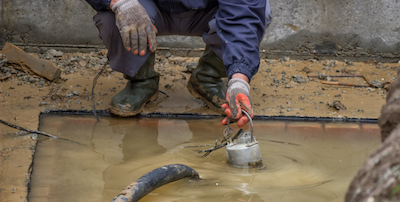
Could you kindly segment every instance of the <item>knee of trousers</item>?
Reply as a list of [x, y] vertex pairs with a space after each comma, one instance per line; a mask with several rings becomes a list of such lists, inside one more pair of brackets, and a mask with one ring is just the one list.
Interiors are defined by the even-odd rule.
[[115, 16], [113, 12], [109, 11], [99, 11], [94, 17], [95, 24], [99, 31], [99, 36], [108, 50], [108, 56], [111, 68], [116, 71], [120, 72], [131, 77], [133, 77], [148, 58], [150, 54], [149, 50], [144, 56], [134, 55], [130, 52], [126, 51], [123, 45], [122, 39], [118, 29], [115, 23]]
[[113, 12], [107, 11], [99, 11], [93, 18], [95, 24], [99, 31], [99, 36], [103, 41], [107, 48], [109, 48], [110, 44], [115, 36], [119, 35], [119, 31], [115, 23], [115, 15]]

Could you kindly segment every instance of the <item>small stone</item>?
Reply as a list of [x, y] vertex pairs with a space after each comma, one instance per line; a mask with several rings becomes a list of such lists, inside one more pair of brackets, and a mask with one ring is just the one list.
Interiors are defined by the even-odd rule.
[[37, 81], [37, 79], [33, 77], [29, 77], [28, 80], [30, 83], [36, 83]]
[[307, 74], [313, 72], [307, 67], [305, 67], [301, 70]]
[[40, 106], [47, 105], [47, 102], [42, 102], [38, 105]]
[[[78, 64], [82, 67], [86, 67], [87, 65], [87, 61], [83, 60], [79, 61]], [[73, 73], [75, 72], [73, 70], [70, 70], [74, 72], [70, 72]]]
[[346, 110], [347, 109], [339, 100], [335, 100], [333, 103], [333, 106], [338, 110]]
[[31, 133], [30, 135], [31, 139], [36, 140], [38, 136], [37, 134]]
[[377, 80], [373, 80], [368, 83], [373, 86], [379, 88], [381, 88], [385, 85], [383, 83]]
[[265, 71], [265, 72], [270, 73], [272, 72], [271, 68], [267, 68]]
[[364, 110], [362, 109], [358, 109], [358, 112], [364, 112]]
[[280, 84], [281, 82], [282, 81], [276, 78], [273, 78], [273, 83]]
[[19, 73], [18, 72], [17, 77], [21, 77], [26, 76], [26, 73]]
[[271, 60], [266, 59], [265, 62], [269, 64], [273, 64], [275, 63]]
[[79, 96], [79, 93], [76, 91], [72, 91], [71, 93], [76, 96]]
[[305, 83], [308, 81], [306, 79], [301, 76], [295, 75], [293, 75], [293, 80], [298, 83]]
[[371, 88], [366, 88], [366, 90], [371, 92], [375, 92], [375, 89]]
[[45, 83], [45, 79], [41, 78], [39, 78], [39, 85], [44, 85]]
[[190, 73], [195, 69], [198, 64], [197, 62], [190, 62], [192, 63], [188, 63], [186, 66], [186, 70], [184, 70], [184, 72], [189, 73]]
[[353, 62], [349, 61], [346, 61], [346, 64], [350, 66], [354, 66]]
[[334, 61], [332, 61], [329, 65], [330, 68], [334, 68], [336, 66], [336, 62]]
[[169, 52], [168, 51], [165, 55], [166, 58], [168, 58], [172, 56], [173, 55]]
[[282, 62], [289, 62], [290, 61], [290, 57], [286, 56], [282, 58], [281, 57], [280, 62], [284, 63]]
[[54, 57], [60, 57], [64, 54], [60, 51], [57, 51], [53, 49], [49, 49], [51, 50], [47, 51], [47, 55], [48, 54]]
[[284, 70], [280, 73], [284, 75], [286, 74], [286, 71]]
[[327, 78], [326, 74], [324, 73], [320, 73], [322, 74], [318, 74], [318, 78], [321, 80], [326, 80]]
[[284, 111], [282, 110], [280, 110], [280, 113], [284, 113]]
[[10, 86], [9, 89], [16, 89], [12, 86]]

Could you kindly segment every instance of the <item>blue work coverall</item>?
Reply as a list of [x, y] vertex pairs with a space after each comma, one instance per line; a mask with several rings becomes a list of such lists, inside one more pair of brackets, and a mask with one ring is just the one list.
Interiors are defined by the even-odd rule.
[[[260, 64], [259, 51], [259, 46], [264, 35], [265, 29], [270, 23], [272, 18], [270, 5], [268, 0], [138, 0], [146, 10], [150, 18], [158, 31], [157, 36], [172, 35], [201, 36], [206, 44], [210, 46], [215, 53], [221, 58], [226, 68], [228, 78], [237, 73], [245, 74], [250, 80], [257, 72]], [[99, 30], [99, 35], [108, 49], [108, 56], [111, 68], [127, 75], [133, 77], [140, 68], [150, 54], [149, 49], [144, 56], [134, 55], [130, 52], [127, 52], [124, 47], [118, 30], [115, 24], [115, 18], [114, 14], [110, 9], [110, 0], [86, 0], [98, 13], [94, 16], [94, 20]]]

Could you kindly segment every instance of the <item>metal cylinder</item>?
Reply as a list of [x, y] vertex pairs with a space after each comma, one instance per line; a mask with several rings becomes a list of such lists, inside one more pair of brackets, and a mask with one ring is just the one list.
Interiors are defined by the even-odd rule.
[[238, 167], [247, 168], [257, 167], [261, 167], [263, 166], [260, 149], [258, 143], [255, 139], [255, 137], [254, 136], [252, 141], [252, 137], [250, 133], [246, 132], [247, 133], [244, 133], [240, 136], [233, 142], [227, 144], [226, 149], [227, 158], [228, 162], [234, 166]]

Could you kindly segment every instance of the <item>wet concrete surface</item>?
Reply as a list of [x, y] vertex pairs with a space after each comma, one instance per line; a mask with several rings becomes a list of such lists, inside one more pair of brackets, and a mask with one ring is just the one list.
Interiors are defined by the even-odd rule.
[[[399, 63], [378, 63], [373, 60], [365, 62], [352, 62], [314, 59], [306, 60], [292, 60], [287, 57], [277, 60], [270, 60], [262, 59], [259, 72], [251, 83], [251, 96], [255, 115], [266, 115], [339, 117], [378, 118], [381, 108], [385, 101], [386, 91], [384, 87], [385, 82], [391, 82], [396, 76], [396, 70], [400, 67]], [[52, 82], [15, 70], [11, 64], [2, 63], [0, 78], [8, 77], [0, 82], [0, 119], [29, 129], [36, 130], [39, 124], [39, 113], [49, 109], [92, 109], [91, 91], [92, 80], [106, 60], [106, 51], [87, 53], [63, 53], [55, 51], [32, 55], [55, 63], [62, 71], [61, 80]], [[203, 102], [192, 97], [185, 87], [190, 75], [190, 69], [196, 66], [198, 57], [176, 57], [170, 54], [157, 56], [155, 69], [161, 73], [160, 86], [161, 91], [156, 100], [145, 107], [143, 114], [154, 112], [217, 114], [207, 108]], [[29, 136], [18, 136], [14, 134], [17, 130], [1, 124], [0, 129], [1, 134], [0, 139], [0, 201], [25, 201], [29, 179], [31, 160], [33, 153], [32, 149], [36, 141]], [[107, 110], [112, 97], [124, 87], [125, 82], [120, 73], [114, 72], [109, 69], [99, 78], [95, 91], [96, 110]], [[342, 78], [326, 77], [326, 75], [342, 75], [353, 74], [362, 75], [371, 83], [380, 88], [360, 88], [325, 84], [321, 82], [337, 82], [363, 85], [367, 83], [361, 78]], [[347, 109], [338, 110], [330, 104], [338, 99]], [[321, 77], [308, 79], [307, 75], [316, 75]]]

